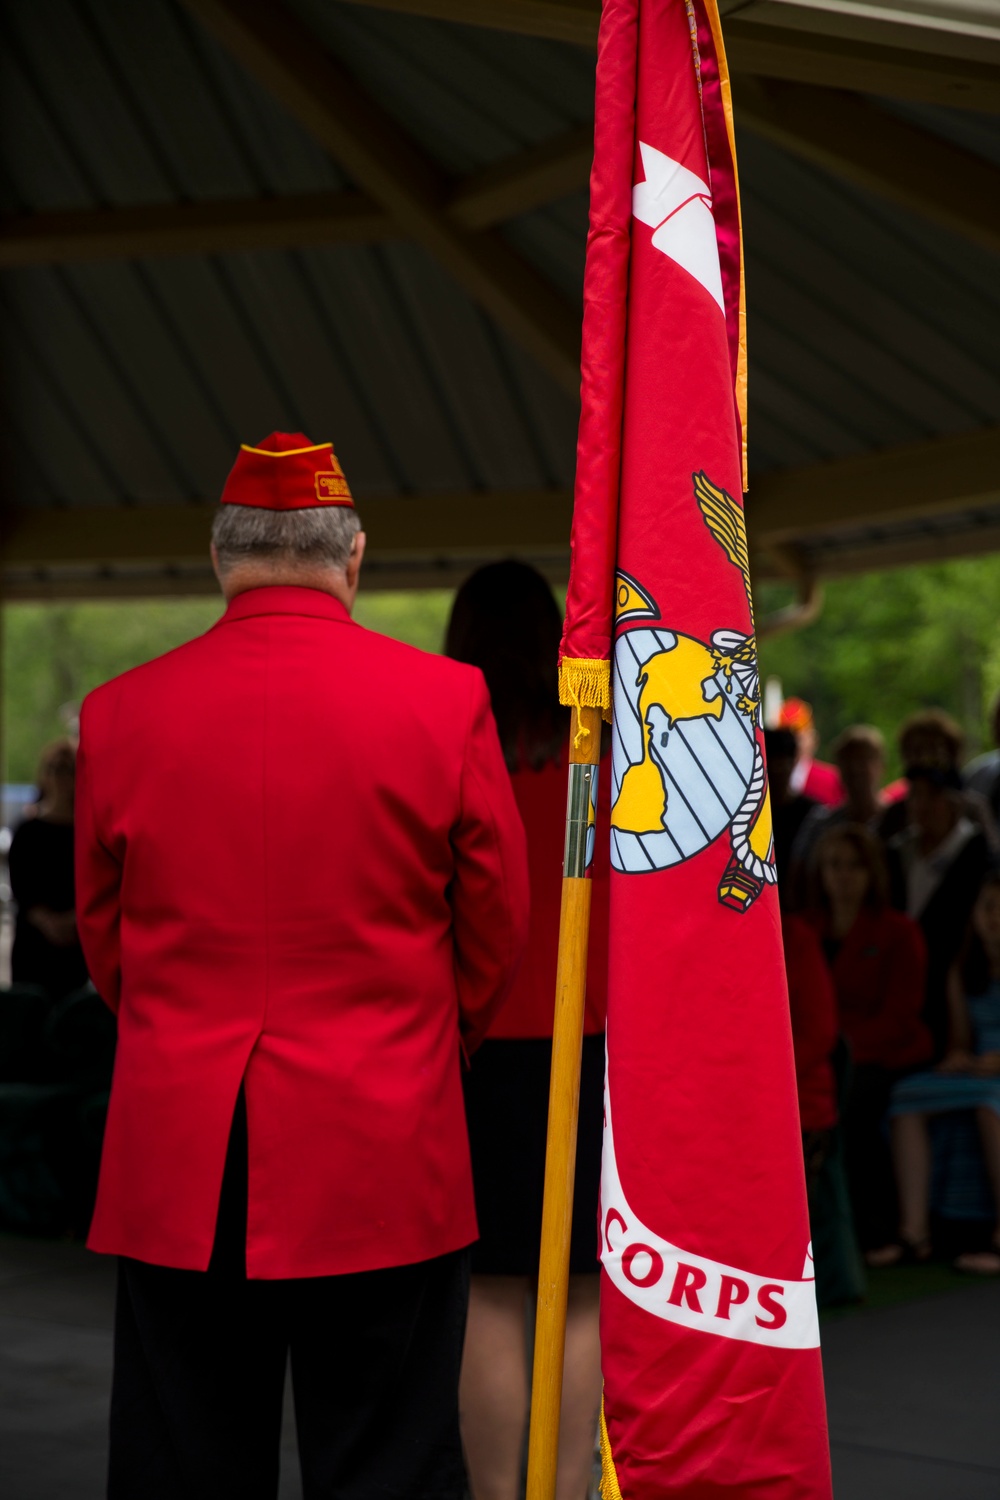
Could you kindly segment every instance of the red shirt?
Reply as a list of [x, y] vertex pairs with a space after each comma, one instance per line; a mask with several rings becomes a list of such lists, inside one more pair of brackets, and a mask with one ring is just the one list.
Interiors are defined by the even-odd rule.
[[[565, 757], [558, 763], [551, 762], [540, 770], [525, 769], [512, 774], [511, 781], [527, 837], [531, 900], [528, 946], [507, 1000], [490, 1025], [489, 1038], [551, 1038], [553, 1027], [567, 793], [568, 765]], [[585, 1034], [601, 1033], [605, 1027], [607, 992], [609, 880], [610, 756], [604, 756], [599, 773], [596, 841], [592, 873], [593, 882], [585, 1015]]]
[[803, 794], [810, 797], [828, 807], [838, 807], [845, 799], [845, 790], [838, 769], [833, 764], [813, 760], [801, 788]]
[[208, 634], [96, 690], [83, 707], [77, 802], [77, 892], [80, 935], [94, 983], [118, 1016], [118, 1044], [90, 1248], [181, 1269], [205, 1270], [211, 1252], [228, 1138], [240, 1081], [245, 1085], [249, 1134], [248, 1275], [266, 1279], [340, 1274], [424, 1260], [467, 1245], [477, 1234], [462, 1088], [460, 1038], [474, 1048], [504, 996], [524, 946], [528, 893], [524, 838], [481, 673], [469, 667], [415, 650], [354, 625], [340, 602], [315, 589], [270, 587], [240, 594]]
[[813, 930], [800, 918], [784, 914], [782, 924], [801, 1126], [803, 1131], [828, 1129], [837, 1124], [836, 1083], [831, 1057], [838, 1038], [838, 1022], [834, 987], [817, 938]]
[[[931, 1036], [921, 1017], [925, 996], [926, 947], [920, 927], [904, 914], [887, 907], [877, 912], [864, 907], [837, 952], [832, 967], [841, 1030], [850, 1045], [855, 1063], [874, 1064], [893, 1069], [915, 1065], [930, 1057], [933, 1049]], [[810, 914], [809, 919], [822, 938], [829, 931], [826, 914]]]

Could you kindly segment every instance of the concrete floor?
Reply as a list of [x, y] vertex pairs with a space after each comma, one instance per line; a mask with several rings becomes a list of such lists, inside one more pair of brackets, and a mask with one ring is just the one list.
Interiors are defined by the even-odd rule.
[[[893, 1306], [859, 1311], [824, 1324], [823, 1339], [837, 1500], [999, 1500], [1000, 1485], [1000, 1283], [959, 1283], [949, 1290]], [[5, 1500], [95, 1500], [103, 1494], [107, 1397], [110, 1375], [113, 1266], [75, 1246], [0, 1236], [0, 1495]], [[290, 1423], [286, 1424], [281, 1500], [297, 1500], [300, 1495]]]

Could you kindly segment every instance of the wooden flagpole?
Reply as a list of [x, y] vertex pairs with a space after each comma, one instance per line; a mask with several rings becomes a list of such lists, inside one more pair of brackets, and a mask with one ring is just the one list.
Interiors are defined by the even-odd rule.
[[526, 1500], [554, 1500], [557, 1473], [584, 1013], [591, 892], [586, 851], [596, 793], [602, 722], [600, 709], [586, 707], [572, 711], [569, 752], [569, 781], [551, 1070], [527, 1476]]

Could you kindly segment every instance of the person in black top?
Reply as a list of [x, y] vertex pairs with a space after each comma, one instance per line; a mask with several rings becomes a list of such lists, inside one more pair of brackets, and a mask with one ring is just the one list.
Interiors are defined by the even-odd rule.
[[75, 751], [71, 742], [65, 739], [52, 742], [41, 754], [38, 776], [39, 800], [32, 815], [17, 827], [9, 852], [10, 882], [17, 909], [11, 964], [13, 982], [38, 985], [55, 998], [82, 986], [88, 976], [76, 929], [74, 871], [74, 815]]
[[926, 998], [923, 1018], [934, 1038], [934, 1061], [940, 1060], [946, 1052], [948, 1032], [947, 975], [961, 948], [983, 877], [991, 862], [991, 850], [984, 830], [968, 817], [957, 771], [918, 765], [905, 769], [909, 790], [906, 802], [908, 825], [888, 843], [887, 851], [892, 904], [918, 922], [923, 932], [928, 954]]

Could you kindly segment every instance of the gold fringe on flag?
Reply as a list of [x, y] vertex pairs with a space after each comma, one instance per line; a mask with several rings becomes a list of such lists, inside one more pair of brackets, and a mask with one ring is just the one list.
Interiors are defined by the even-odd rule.
[[606, 719], [610, 720], [611, 704], [611, 683], [610, 661], [603, 659], [587, 659], [564, 657], [559, 661], [559, 698], [563, 705], [577, 708], [586, 707], [599, 708]]
[[[565, 657], [559, 661], [559, 697], [562, 704], [579, 710], [586, 707], [599, 709], [606, 721], [611, 722], [611, 666], [608, 660]], [[574, 741], [574, 746], [577, 750], [590, 731], [581, 726]]]
[[623, 1500], [616, 1473], [605, 1417], [602, 1398], [600, 1413], [600, 1444], [602, 1464], [602, 1474], [600, 1489], [602, 1500]]

